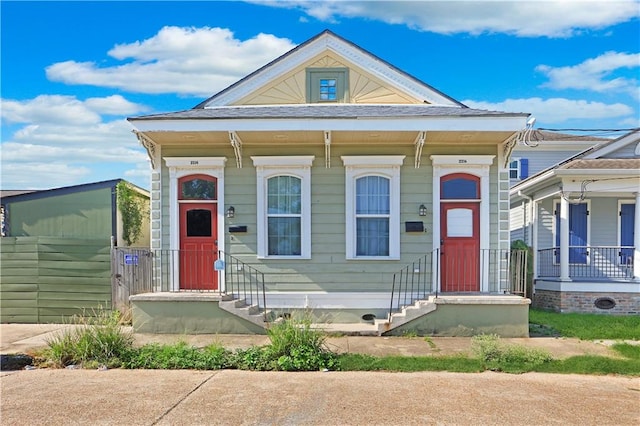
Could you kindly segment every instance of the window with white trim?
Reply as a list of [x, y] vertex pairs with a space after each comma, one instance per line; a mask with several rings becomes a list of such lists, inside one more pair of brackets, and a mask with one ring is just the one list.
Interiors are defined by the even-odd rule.
[[307, 102], [312, 103], [325, 103], [346, 102], [348, 98], [348, 68], [308, 68], [306, 71], [307, 85]]
[[400, 259], [400, 168], [405, 156], [342, 156], [346, 173], [345, 221], [346, 225], [346, 259], [369, 259], [373, 260], [388, 259]]
[[311, 257], [311, 208], [310, 185], [311, 177], [310, 172], [313, 156], [267, 156], [263, 157], [251, 157], [257, 172], [257, 228], [258, 258], [303, 258], [307, 259]]
[[517, 158], [510, 161], [509, 166], [509, 178], [513, 180], [513, 179], [517, 179], [521, 180], [527, 178], [529, 173], [528, 170], [528, 159], [524, 158]]

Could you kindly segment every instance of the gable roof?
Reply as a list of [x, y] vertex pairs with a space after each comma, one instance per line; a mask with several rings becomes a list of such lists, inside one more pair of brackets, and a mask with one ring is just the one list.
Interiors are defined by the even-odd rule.
[[640, 158], [600, 158], [632, 143], [640, 143], [640, 129], [635, 129], [630, 132], [614, 140], [594, 146], [565, 160], [539, 172], [516, 184], [510, 190], [511, 195], [516, 194], [520, 191], [534, 186], [549, 179], [564, 173], [571, 174], [583, 174], [588, 172], [595, 173], [625, 174], [640, 175]]
[[400, 87], [427, 103], [432, 104], [466, 107], [465, 105], [358, 46], [327, 29], [272, 61], [235, 83], [195, 106], [194, 109], [199, 109], [223, 105], [229, 105], [257, 87], [265, 84], [276, 76], [303, 63], [307, 60], [327, 49], [336, 53], [385, 81]]
[[[139, 139], [144, 133], [148, 143], [174, 143], [166, 133], [211, 133], [279, 131], [385, 131], [476, 132], [484, 134], [493, 143], [501, 143], [514, 133], [525, 127], [529, 113], [493, 111], [470, 108], [328, 30], [326, 30], [189, 110], [147, 115], [127, 118]], [[375, 83], [395, 92], [411, 102], [368, 103], [311, 103], [298, 97], [305, 85], [306, 71], [326, 55], [339, 63], [367, 74]], [[265, 95], [261, 102], [249, 103], [247, 99], [261, 96], [276, 83], [289, 89], [289, 82], [296, 87], [294, 97], [283, 97], [287, 102], [273, 104], [271, 95]]]
[[[114, 179], [110, 180], [88, 183], [77, 185], [41, 190], [1, 190], [2, 195], [1, 198], [3, 204], [14, 202], [26, 201], [70, 194], [87, 191], [109, 188], [113, 188], [124, 179]], [[138, 192], [143, 195], [149, 197], [149, 192], [128, 182]]]
[[584, 154], [584, 158], [589, 159], [599, 158], [603, 156], [607, 155], [619, 149], [632, 143], [640, 143], [640, 129], [635, 129], [629, 133], [619, 138], [607, 143], [596, 146], [591, 150]]

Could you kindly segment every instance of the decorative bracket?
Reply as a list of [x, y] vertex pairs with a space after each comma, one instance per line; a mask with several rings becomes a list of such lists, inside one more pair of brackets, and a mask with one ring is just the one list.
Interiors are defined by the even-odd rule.
[[414, 143], [415, 145], [415, 161], [414, 166], [416, 169], [420, 167], [422, 151], [426, 138], [427, 131], [420, 131], [417, 136]]
[[146, 150], [152, 166], [152, 169], [155, 170], [156, 168], [156, 150], [157, 144], [150, 138], [139, 131], [133, 130], [133, 134], [134, 133], [141, 144]]
[[535, 117], [531, 117], [527, 122], [524, 128], [512, 135], [503, 142], [503, 155], [504, 163], [503, 167], [507, 168], [509, 164], [511, 154], [516, 144], [520, 142], [527, 146], [534, 147], [538, 146], [537, 142], [535, 144], [531, 142], [531, 136], [533, 131], [533, 127], [536, 121]]
[[242, 168], [242, 142], [239, 137], [235, 131], [229, 131], [229, 138], [232, 146], [234, 150], [237, 168]]
[[331, 151], [330, 153], [331, 137], [331, 131], [324, 131], [324, 135], [325, 157], [325, 166], [326, 168], [330, 168], [330, 159]]

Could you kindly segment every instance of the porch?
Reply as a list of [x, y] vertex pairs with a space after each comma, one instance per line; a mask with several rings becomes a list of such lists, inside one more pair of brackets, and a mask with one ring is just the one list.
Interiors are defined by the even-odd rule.
[[532, 298], [534, 307], [563, 313], [582, 312], [627, 315], [636, 315], [640, 313], [640, 281], [634, 268], [634, 258], [635, 246], [568, 246], [569, 263], [563, 268], [559, 262], [560, 248], [556, 247], [539, 250], [536, 257], [535, 293]]
[[[350, 335], [376, 335], [406, 332], [414, 327], [431, 335], [472, 335], [480, 332], [501, 334], [507, 336], [528, 335], [528, 306], [530, 302], [526, 297], [526, 257], [523, 251], [481, 250], [476, 273], [465, 278], [463, 273], [458, 275], [458, 285], [448, 283], [448, 292], [442, 292], [439, 283], [442, 258], [440, 250], [433, 251], [389, 276], [389, 291], [277, 291], [272, 289], [279, 274], [261, 272], [258, 268], [226, 253], [190, 253], [191, 261], [185, 265], [185, 253], [178, 250], [146, 250], [114, 249], [115, 269], [121, 271], [114, 274], [114, 288], [125, 289], [133, 313], [134, 329], [141, 332], [166, 333], [219, 333], [250, 334], [263, 333], [270, 322], [304, 312], [311, 315], [316, 326], [329, 332]], [[183, 267], [201, 270], [199, 264], [207, 261], [216, 280], [209, 276], [201, 277], [206, 285], [199, 285], [184, 279], [188, 274], [180, 270], [181, 261]], [[465, 254], [459, 253], [456, 257], [465, 260]], [[471, 285], [476, 285], [476, 291], [469, 291]]]

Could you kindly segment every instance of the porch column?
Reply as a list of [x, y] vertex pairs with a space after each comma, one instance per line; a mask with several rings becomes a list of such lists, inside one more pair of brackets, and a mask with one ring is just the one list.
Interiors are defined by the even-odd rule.
[[636, 195], [635, 204], [634, 227], [634, 244], [633, 267], [633, 277], [634, 281], [640, 281], [640, 191]]
[[560, 281], [570, 281], [569, 272], [569, 202], [562, 196], [560, 207], [560, 249]]
[[531, 234], [531, 244], [533, 255], [533, 278], [534, 280], [538, 278], [538, 256], [537, 252], [538, 248], [538, 202], [532, 199], [530, 202], [532, 204], [531, 213], [531, 222], [530, 226], [532, 231]]

